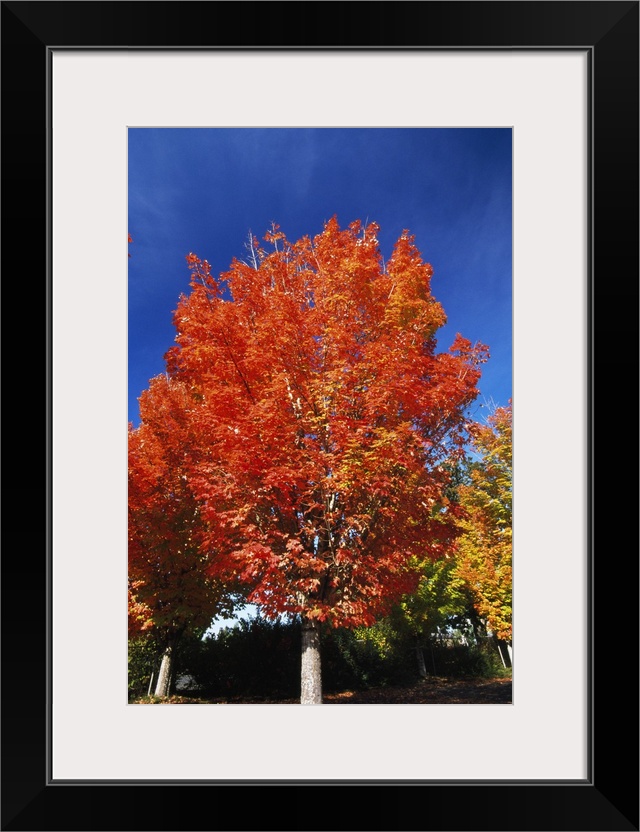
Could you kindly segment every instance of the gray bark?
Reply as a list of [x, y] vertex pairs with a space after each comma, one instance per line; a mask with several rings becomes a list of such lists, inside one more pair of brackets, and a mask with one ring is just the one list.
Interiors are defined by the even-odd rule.
[[163, 653], [159, 672], [155, 690], [155, 695], [159, 697], [168, 697], [170, 693], [174, 667], [176, 640], [171, 639], [168, 643]]
[[312, 621], [302, 620], [302, 656], [301, 679], [301, 704], [322, 704], [321, 670], [320, 651], [320, 636], [318, 624]]
[[505, 668], [512, 667], [512, 648], [510, 642], [501, 640], [496, 638], [496, 642], [498, 646], [502, 660], [503, 664]]

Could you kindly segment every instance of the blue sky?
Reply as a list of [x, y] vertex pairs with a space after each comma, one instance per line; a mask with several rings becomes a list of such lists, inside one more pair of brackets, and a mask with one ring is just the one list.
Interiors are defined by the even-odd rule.
[[152, 377], [164, 371], [164, 355], [175, 339], [172, 316], [180, 294], [189, 292], [189, 272], [184, 258], [190, 251], [211, 263], [215, 274], [226, 271], [234, 257], [244, 257], [248, 231], [261, 238], [274, 221], [291, 241], [321, 233], [325, 221], [336, 215], [341, 228], [357, 219], [378, 222], [382, 255], [388, 260], [397, 237], [408, 228], [425, 260], [433, 265], [432, 290], [449, 318], [439, 334], [439, 348], [447, 350], [456, 333], [489, 346], [491, 358], [484, 367], [475, 417], [483, 418], [482, 403], [506, 405], [512, 394], [512, 140], [511, 129], [467, 128], [281, 128], [134, 128], [128, 134], [128, 230], [134, 241], [129, 247], [128, 322], [128, 420], [138, 425], [138, 398]]

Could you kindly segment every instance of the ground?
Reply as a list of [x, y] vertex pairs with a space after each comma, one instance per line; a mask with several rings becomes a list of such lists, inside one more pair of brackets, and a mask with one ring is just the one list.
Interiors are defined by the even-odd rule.
[[[437, 677], [429, 677], [406, 687], [390, 687], [376, 688], [366, 691], [345, 691], [338, 693], [326, 693], [323, 698], [325, 704], [512, 704], [512, 678], [468, 679], [449, 679]], [[218, 699], [208, 700], [182, 695], [177, 695], [165, 700], [165, 704], [298, 704], [296, 699]], [[137, 700], [139, 704], [148, 703], [148, 699]]]
[[512, 702], [512, 679], [479, 679], [457, 680], [434, 678], [428, 678], [409, 687], [378, 688], [363, 692], [352, 692], [348, 691], [338, 694], [328, 695], [324, 697], [326, 703], [381, 704], [506, 704]]

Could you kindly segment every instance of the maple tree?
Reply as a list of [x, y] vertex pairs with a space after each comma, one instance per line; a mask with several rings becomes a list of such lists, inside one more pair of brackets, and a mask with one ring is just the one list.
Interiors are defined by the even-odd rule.
[[470, 427], [472, 443], [479, 457], [469, 465], [469, 481], [459, 488], [460, 500], [468, 516], [462, 522], [464, 532], [457, 544], [456, 573], [471, 589], [477, 611], [498, 638], [511, 644], [512, 636], [512, 407], [510, 401], [508, 406], [495, 408], [485, 424], [476, 424]]
[[138, 428], [128, 425], [128, 494], [129, 528], [128, 554], [129, 638], [151, 633], [160, 647], [162, 658], [155, 690], [157, 696], [168, 696], [178, 642], [183, 635], [207, 626], [216, 615], [232, 610], [231, 595], [207, 569], [211, 556], [201, 550], [199, 543], [200, 520], [198, 502], [189, 485], [185, 462], [195, 451], [189, 416], [190, 398], [180, 381], [162, 375], [151, 380], [149, 387], [140, 397], [141, 424]]
[[321, 703], [320, 628], [368, 626], [415, 586], [419, 575], [411, 565], [412, 557], [439, 557], [458, 533], [458, 506], [445, 496], [450, 473], [444, 462], [463, 454], [467, 407], [479, 393], [476, 386], [488, 350], [457, 335], [448, 352], [437, 352], [436, 332], [447, 322], [444, 310], [431, 293], [432, 266], [422, 260], [412, 235], [403, 231], [386, 264], [380, 252], [377, 225], [355, 222], [341, 230], [334, 216], [317, 236], [290, 242], [275, 223], [265, 237], [266, 249], [250, 234], [247, 261], [234, 260], [226, 273], [214, 277], [210, 264], [192, 253], [186, 258], [191, 271], [190, 294], [181, 296], [174, 317], [177, 344], [166, 355], [167, 372], [197, 404], [190, 415], [198, 450], [188, 461], [188, 485], [201, 505], [203, 546], [217, 553], [209, 568], [221, 579], [238, 578], [249, 586], [248, 601], [259, 605], [265, 617], [300, 616], [302, 623], [301, 703]]

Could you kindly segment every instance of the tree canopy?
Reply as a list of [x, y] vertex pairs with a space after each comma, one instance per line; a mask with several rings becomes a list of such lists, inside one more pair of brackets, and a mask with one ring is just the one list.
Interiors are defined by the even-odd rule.
[[129, 469], [128, 496], [129, 518], [128, 570], [129, 586], [129, 634], [153, 633], [160, 643], [185, 632], [207, 627], [215, 616], [232, 608], [230, 595], [208, 568], [214, 553], [205, 551], [200, 546], [201, 523], [198, 502], [190, 486], [187, 474], [187, 462], [197, 451], [189, 421], [189, 395], [179, 381], [160, 376], [152, 380], [140, 399], [141, 425], [135, 429], [130, 424], [128, 437]]
[[459, 488], [461, 503], [467, 513], [462, 523], [464, 533], [458, 544], [456, 574], [465, 581], [472, 591], [477, 611], [498, 638], [511, 642], [512, 634], [512, 408], [510, 402], [507, 407], [497, 407], [489, 417], [486, 424], [475, 424], [471, 429], [472, 443], [479, 458], [469, 465], [469, 481]]
[[372, 623], [389, 602], [415, 586], [415, 573], [405, 567], [411, 555], [438, 554], [457, 532], [457, 507], [444, 496], [450, 473], [442, 463], [462, 451], [466, 424], [465, 409], [474, 398], [487, 349], [457, 336], [448, 352], [436, 352], [436, 333], [446, 320], [444, 310], [431, 294], [431, 266], [423, 261], [408, 231], [401, 235], [387, 264], [383, 263], [377, 240], [377, 226], [354, 223], [342, 231], [333, 217], [318, 236], [290, 243], [276, 225], [265, 237], [268, 252], [251, 236], [248, 262], [233, 261], [230, 270], [216, 279], [207, 262], [190, 253], [191, 293], [181, 298], [175, 316], [177, 346], [167, 353], [167, 371], [185, 387], [199, 406], [192, 412], [199, 453], [190, 463], [189, 483], [203, 506], [206, 545], [222, 553], [214, 566], [220, 573], [237, 574], [252, 586], [249, 598], [271, 616], [287, 612], [345, 627]]

